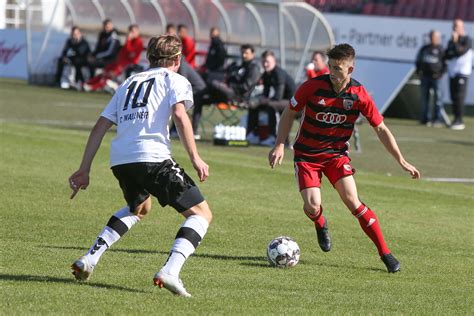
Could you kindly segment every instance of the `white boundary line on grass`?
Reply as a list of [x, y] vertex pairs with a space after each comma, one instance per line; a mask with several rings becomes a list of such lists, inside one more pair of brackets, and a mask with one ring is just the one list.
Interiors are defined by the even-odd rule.
[[90, 127], [94, 126], [95, 122], [91, 121], [77, 121], [57, 120], [35, 119], [27, 119], [5, 118], [0, 118], [0, 123], [23, 123], [38, 124], [42, 125], [65, 126], [71, 126]]
[[427, 181], [438, 182], [443, 182], [460, 183], [474, 183], [474, 179], [466, 178], [435, 178], [427, 177], [429, 178], [424, 177], [426, 178], [421, 178]]

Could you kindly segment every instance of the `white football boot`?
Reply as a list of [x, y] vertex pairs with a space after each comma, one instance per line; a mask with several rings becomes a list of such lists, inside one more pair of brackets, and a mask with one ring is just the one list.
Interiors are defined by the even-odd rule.
[[155, 286], [159, 286], [160, 288], [164, 288], [163, 287], [167, 289], [173, 293], [179, 296], [186, 297], [191, 297], [191, 294], [188, 293], [184, 287], [184, 286], [180, 278], [176, 276], [172, 276], [162, 271], [159, 271], [159, 272], [155, 274], [153, 281]]
[[82, 257], [76, 260], [71, 266], [71, 267], [73, 271], [72, 273], [78, 281], [88, 281], [93, 273], [94, 267], [89, 263], [88, 259], [84, 256], [82, 256]]

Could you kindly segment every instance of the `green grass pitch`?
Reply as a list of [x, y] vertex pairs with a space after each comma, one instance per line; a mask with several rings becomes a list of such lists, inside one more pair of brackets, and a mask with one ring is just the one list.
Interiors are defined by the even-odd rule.
[[[446, 314], [474, 315], [474, 185], [411, 180], [385, 151], [368, 124], [361, 125], [362, 153], [352, 155], [360, 197], [377, 213], [389, 246], [402, 264], [402, 272], [388, 275], [375, 249], [326, 180], [322, 188], [323, 202], [333, 238], [333, 250], [327, 254], [319, 250], [312, 225], [305, 217], [293, 173], [291, 152], [287, 151], [283, 165], [272, 171], [267, 164], [267, 147], [229, 148], [217, 147], [206, 141], [198, 143], [201, 155], [210, 166], [210, 178], [200, 186], [214, 213], [214, 221], [196, 254], [186, 263], [181, 276], [193, 298], [184, 300], [152, 286], [152, 277], [164, 262], [182, 219], [172, 208], [161, 208], [155, 200], [152, 212], [104, 255], [89, 283], [77, 283], [69, 270], [70, 263], [85, 252], [113, 212], [124, 205], [120, 189], [108, 167], [108, 151], [113, 132], [107, 135], [93, 165], [90, 188], [79, 193], [75, 200], [69, 200], [68, 176], [78, 167], [89, 129], [110, 97], [104, 94], [88, 94], [34, 86], [11, 80], [0, 80], [0, 202], [1, 213], [0, 314], [143, 314], [194, 315], [227, 314], [240, 315], [286, 314]], [[414, 121], [387, 119], [387, 124], [398, 139], [407, 160], [415, 164], [426, 178], [474, 178], [474, 120], [467, 118], [467, 129], [462, 132], [418, 126]], [[302, 253], [300, 263], [292, 269], [277, 269], [268, 267], [265, 255], [267, 243], [278, 235], [289, 235], [298, 242]], [[179, 142], [173, 141], [174, 157], [195, 179], [195, 174]]]

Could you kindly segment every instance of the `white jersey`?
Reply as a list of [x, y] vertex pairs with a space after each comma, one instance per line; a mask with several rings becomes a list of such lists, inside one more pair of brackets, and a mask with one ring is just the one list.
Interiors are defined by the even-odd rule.
[[168, 125], [171, 114], [172, 106], [179, 102], [183, 102], [187, 110], [193, 105], [193, 95], [191, 85], [186, 78], [165, 68], [154, 68], [147, 71], [131, 76], [119, 87], [109, 103], [104, 110], [101, 115], [117, 125], [117, 134], [111, 143], [110, 156], [110, 165], [114, 166], [128, 163], [141, 162], [161, 162], [171, 157], [171, 148]]

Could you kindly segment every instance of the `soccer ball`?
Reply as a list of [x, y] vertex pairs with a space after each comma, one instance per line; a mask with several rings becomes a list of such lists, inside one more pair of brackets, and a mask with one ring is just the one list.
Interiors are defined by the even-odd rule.
[[298, 245], [292, 238], [285, 236], [281, 236], [274, 239], [268, 244], [267, 251], [267, 257], [270, 265], [275, 267], [282, 268], [292, 267], [296, 265], [299, 261], [300, 254], [300, 250]]

